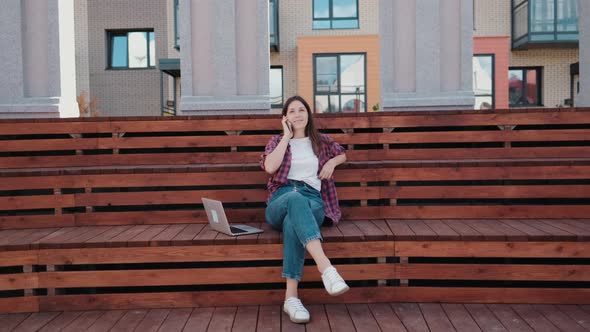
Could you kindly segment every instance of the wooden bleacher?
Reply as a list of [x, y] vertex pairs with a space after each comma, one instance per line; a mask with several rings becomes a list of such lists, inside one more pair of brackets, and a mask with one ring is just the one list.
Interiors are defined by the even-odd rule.
[[[0, 273], [0, 312], [20, 312], [208, 306], [281, 303], [284, 283], [280, 276], [282, 251], [280, 235], [263, 223], [267, 175], [258, 168], [258, 159], [271, 135], [280, 132], [277, 116], [254, 116], [0, 120]], [[322, 227], [327, 254], [353, 288], [338, 299], [326, 295], [313, 265], [307, 266], [300, 294], [306, 303], [431, 302], [516, 303], [589, 303], [590, 213], [590, 109], [536, 109], [489, 112], [439, 112], [318, 115], [317, 126], [347, 148], [348, 162], [334, 173], [344, 219], [337, 227]], [[266, 229], [262, 234], [233, 238], [209, 230], [200, 201], [202, 195], [222, 200], [231, 222], [246, 222]]]

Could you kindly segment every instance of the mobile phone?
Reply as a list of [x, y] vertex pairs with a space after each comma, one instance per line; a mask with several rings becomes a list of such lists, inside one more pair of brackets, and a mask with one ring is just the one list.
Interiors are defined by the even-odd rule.
[[292, 124], [287, 120], [286, 122], [288, 127], [291, 133], [292, 132], [293, 132], [292, 128]]

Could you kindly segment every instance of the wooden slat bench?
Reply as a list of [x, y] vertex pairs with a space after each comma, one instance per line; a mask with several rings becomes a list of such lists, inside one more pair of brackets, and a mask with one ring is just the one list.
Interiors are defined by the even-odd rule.
[[[265, 181], [269, 177], [256, 166], [267, 139], [278, 130], [276, 116], [223, 116], [202, 118], [125, 118], [0, 121], [0, 242], [0, 312], [178, 307], [280, 303], [282, 295], [280, 234], [264, 224]], [[590, 109], [544, 110], [485, 113], [467, 112], [355, 114], [317, 117], [319, 127], [347, 147], [350, 162], [338, 169], [335, 176], [344, 219], [337, 227], [322, 227], [328, 255], [353, 287], [349, 293], [332, 299], [323, 292], [314, 265], [307, 266], [301, 293], [307, 303], [416, 301], [538, 303], [589, 303], [590, 213]], [[202, 195], [223, 200], [231, 222], [246, 222], [265, 229], [263, 234], [232, 238], [209, 229], [200, 201]]]

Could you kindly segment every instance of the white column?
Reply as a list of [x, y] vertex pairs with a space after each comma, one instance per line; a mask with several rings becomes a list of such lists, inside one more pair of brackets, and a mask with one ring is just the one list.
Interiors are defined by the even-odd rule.
[[269, 34], [269, 0], [180, 0], [180, 24], [181, 36], [180, 41], [182, 87], [180, 109], [181, 115], [208, 114], [268, 113], [270, 109], [269, 84], [270, 65]]
[[381, 110], [432, 110], [455, 109], [472, 109], [474, 104], [472, 85], [473, 27], [473, 0], [380, 0], [380, 36]]
[[580, 72], [579, 76], [580, 90], [579, 94], [575, 98], [575, 106], [580, 107], [590, 107], [590, 16], [590, 2], [587, 0], [579, 0], [579, 4], [578, 21], [580, 34], [579, 35], [579, 64]]
[[79, 116], [76, 99], [74, 27], [74, 11], [73, 0], [4, 0], [0, 12], [0, 49], [0, 68], [3, 75], [0, 75], [0, 118], [61, 117]]

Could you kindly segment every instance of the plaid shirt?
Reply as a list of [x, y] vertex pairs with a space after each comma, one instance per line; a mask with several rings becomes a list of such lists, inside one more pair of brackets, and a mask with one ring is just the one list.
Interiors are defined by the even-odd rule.
[[[321, 181], [321, 195], [324, 205], [325, 215], [335, 224], [339, 222], [341, 215], [333, 175], [330, 179]], [[280, 167], [270, 178], [267, 185], [268, 191], [267, 203], [274, 192], [282, 186], [288, 183], [287, 177], [291, 166], [291, 153], [290, 146], [288, 146]], [[318, 159], [319, 163], [318, 174], [322, 169], [325, 163], [336, 156], [344, 153], [345, 151], [343, 147], [331, 139], [328, 135], [320, 134], [322, 142]], [[282, 135], [277, 135], [272, 137], [266, 146], [264, 154], [260, 157], [260, 166], [264, 171], [264, 163], [267, 155], [273, 152], [276, 147], [281, 141]]]

